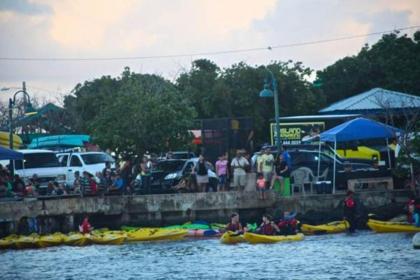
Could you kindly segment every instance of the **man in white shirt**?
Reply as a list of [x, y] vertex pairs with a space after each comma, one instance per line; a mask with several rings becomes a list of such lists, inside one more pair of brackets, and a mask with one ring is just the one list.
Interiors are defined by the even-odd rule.
[[246, 182], [246, 169], [249, 165], [249, 164], [248, 160], [244, 157], [243, 157], [242, 153], [239, 149], [236, 154], [236, 156], [231, 162], [231, 167], [233, 170], [233, 187], [236, 188], [241, 191], [245, 188]]

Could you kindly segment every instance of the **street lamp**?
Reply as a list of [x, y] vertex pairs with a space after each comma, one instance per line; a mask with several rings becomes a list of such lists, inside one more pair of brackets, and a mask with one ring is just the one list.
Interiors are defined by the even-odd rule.
[[271, 85], [271, 90], [270, 88], [270, 84], [268, 80], [266, 79], [264, 84], [264, 88], [259, 94], [260, 97], [265, 98], [270, 98], [274, 97], [275, 117], [275, 131], [276, 137], [275, 139], [278, 152], [280, 155], [281, 149], [281, 139], [280, 134], [279, 113], [278, 92], [277, 88], [278, 88], [277, 80], [276, 80], [274, 75], [270, 69], [266, 68], [266, 70], [270, 73]]

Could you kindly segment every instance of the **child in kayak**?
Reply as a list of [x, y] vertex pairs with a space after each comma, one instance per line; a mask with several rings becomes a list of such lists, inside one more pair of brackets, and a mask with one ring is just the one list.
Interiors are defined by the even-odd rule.
[[257, 228], [257, 232], [258, 234], [267, 235], [275, 235], [279, 233], [280, 231], [280, 230], [276, 224], [272, 221], [272, 217], [270, 215], [266, 214], [264, 214], [262, 218], [262, 222], [259, 228]]
[[233, 213], [232, 212], [230, 224], [229, 222], [224, 230], [233, 232], [238, 235], [243, 233], [244, 232], [244, 228], [242, 226], [240, 222], [239, 215], [238, 213]]

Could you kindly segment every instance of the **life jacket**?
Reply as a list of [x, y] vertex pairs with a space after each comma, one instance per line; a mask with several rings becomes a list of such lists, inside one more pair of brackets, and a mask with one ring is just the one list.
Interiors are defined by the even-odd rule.
[[275, 231], [272, 225], [270, 224], [272, 223], [267, 223], [269, 224], [263, 224], [260, 229], [260, 234], [267, 235], [274, 235]]
[[85, 219], [82, 224], [81, 227], [82, 234], [83, 233], [85, 234], [90, 232], [91, 226], [87, 219]]
[[348, 208], [354, 208], [355, 206], [355, 202], [353, 198], [351, 197], [347, 198], [346, 198], [344, 202], [345, 202], [345, 206]]
[[226, 231], [231, 231], [235, 232], [236, 231], [241, 231], [242, 229], [242, 225], [241, 227], [240, 223], [236, 224], [229, 223], [226, 229], [228, 230]]

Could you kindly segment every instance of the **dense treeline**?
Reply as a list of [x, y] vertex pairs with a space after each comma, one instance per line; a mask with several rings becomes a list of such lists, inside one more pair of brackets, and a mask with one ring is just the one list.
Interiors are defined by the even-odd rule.
[[276, 61], [266, 66], [253, 66], [242, 62], [222, 69], [210, 60], [202, 59], [193, 62], [190, 71], [181, 74], [174, 84], [157, 75], [137, 74], [126, 68], [120, 77], [115, 78], [107, 76], [77, 85], [71, 95], [64, 97], [65, 108], [72, 121], [71, 125], [75, 131], [91, 134], [102, 147], [131, 152], [140, 153], [146, 150], [159, 151], [184, 147], [188, 142], [187, 128], [194, 128], [194, 121], [198, 119], [226, 117], [252, 117], [254, 122], [256, 142], [260, 143], [268, 141], [268, 125], [274, 114], [273, 100], [259, 98], [258, 94], [263, 86], [264, 79], [268, 77], [267, 67], [273, 72], [278, 81], [280, 115], [314, 114], [321, 108], [332, 102], [357, 94], [374, 87], [380, 87], [420, 95], [420, 84], [417, 80], [420, 76], [420, 32], [416, 32], [413, 37], [400, 36], [396, 33], [383, 36], [377, 43], [371, 46], [364, 46], [357, 55], [341, 59], [318, 73], [314, 83], [307, 81], [313, 71], [299, 62], [282, 62]]

